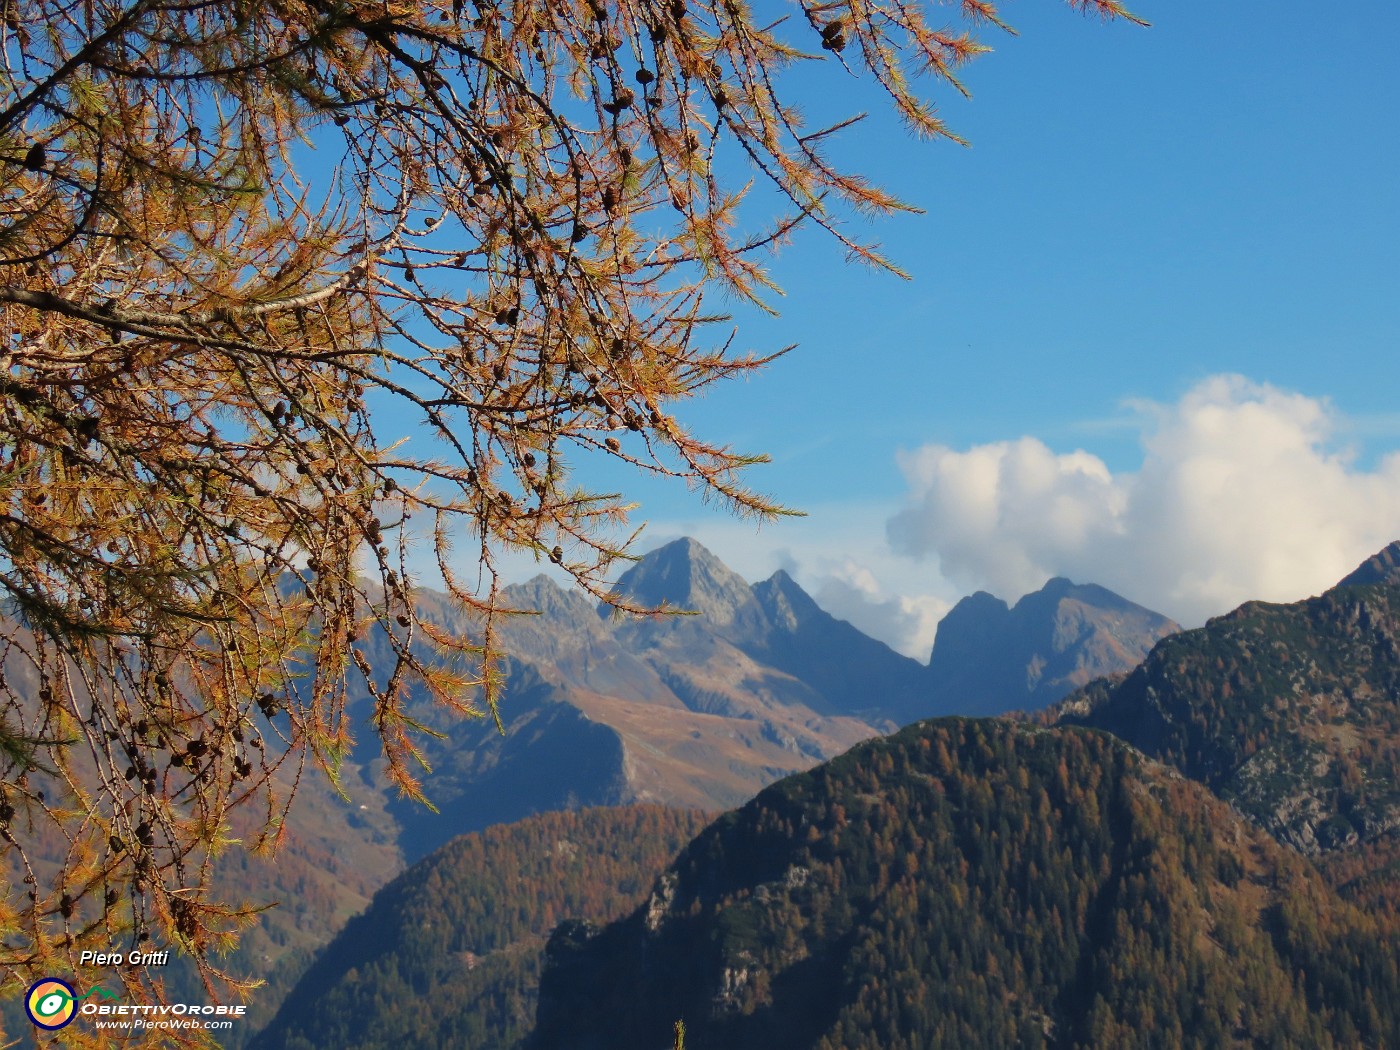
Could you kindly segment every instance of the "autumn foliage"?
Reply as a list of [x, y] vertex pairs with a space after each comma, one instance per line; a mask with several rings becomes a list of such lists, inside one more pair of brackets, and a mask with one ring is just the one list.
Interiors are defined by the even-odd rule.
[[[499, 553], [523, 550], [559, 564], [596, 594], [627, 538], [622, 499], [578, 487], [570, 467], [592, 454], [689, 480], [737, 511], [770, 516], [782, 509], [745, 488], [739, 473], [756, 458], [690, 433], [678, 414], [687, 397], [763, 361], [735, 353], [706, 296], [713, 289], [756, 301], [769, 286], [763, 253], [799, 222], [823, 225], [860, 260], [882, 261], [841, 224], [850, 214], [895, 212], [904, 205], [823, 157], [827, 129], [809, 129], [774, 80], [785, 65], [816, 59], [875, 79], [915, 134], [948, 135], [915, 81], [957, 85], [957, 68], [983, 49], [962, 25], [940, 29], [922, 7], [897, 0], [816, 2], [756, 10], [741, 0], [384, 0], [209, 0], [4, 0], [0, 5], [0, 308], [7, 330], [0, 379], [0, 587], [4, 601], [0, 816], [7, 870], [25, 886], [0, 907], [0, 938], [12, 981], [73, 963], [79, 948], [153, 934], [204, 961], [247, 916], [208, 897], [211, 868], [224, 848], [274, 849], [295, 782], [307, 763], [333, 773], [350, 740], [343, 704], [353, 678], [373, 694], [390, 775], [409, 794], [418, 791], [410, 685], [469, 716], [491, 675], [489, 617], [480, 638], [450, 638], [417, 614], [405, 544], [433, 551], [456, 599], [489, 611]], [[747, 228], [742, 190], [719, 176], [746, 162], [788, 211], [772, 229]], [[1001, 25], [991, 2], [964, 0], [933, 15]], [[373, 669], [355, 644], [373, 629], [387, 634], [395, 657]], [[454, 573], [453, 540], [483, 572]], [[1073, 6], [1122, 16], [1111, 0], [1071, 0]]]

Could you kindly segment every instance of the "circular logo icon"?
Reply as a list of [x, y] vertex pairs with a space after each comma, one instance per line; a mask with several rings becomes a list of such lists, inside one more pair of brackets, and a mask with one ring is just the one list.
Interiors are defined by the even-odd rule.
[[75, 992], [67, 982], [54, 978], [45, 978], [30, 986], [25, 998], [25, 1007], [29, 1018], [34, 1025], [45, 1030], [55, 1030], [63, 1028], [71, 1022], [76, 1014]]

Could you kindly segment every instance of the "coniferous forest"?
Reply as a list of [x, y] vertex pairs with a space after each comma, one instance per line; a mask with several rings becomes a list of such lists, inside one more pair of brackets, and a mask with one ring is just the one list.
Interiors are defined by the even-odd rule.
[[674, 1018], [683, 1018], [696, 1047], [896, 1050], [935, 1047], [1296, 1047], [1391, 1046], [1400, 1041], [1400, 963], [1395, 910], [1358, 907], [1301, 857], [1254, 829], [1204, 789], [1103, 734], [984, 721], [948, 720], [922, 724], [783, 782], [706, 830], [663, 877], [649, 905], [594, 937], [567, 925], [552, 936], [533, 1050], [663, 1047]]
[[367, 1050], [408, 1046], [449, 1050], [500, 1050], [517, 1045], [532, 1028], [545, 939], [556, 924], [570, 917], [601, 922], [621, 915], [643, 898], [661, 869], [710, 819], [695, 811], [641, 806], [550, 813], [458, 838], [383, 888], [369, 911], [349, 923], [321, 955], [278, 1014], [253, 1043], [259, 1048]]

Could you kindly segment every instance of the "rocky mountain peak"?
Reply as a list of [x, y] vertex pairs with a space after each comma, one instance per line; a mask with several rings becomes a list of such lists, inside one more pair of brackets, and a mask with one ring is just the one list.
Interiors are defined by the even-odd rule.
[[978, 591], [959, 600], [939, 623], [929, 665], [935, 667], [944, 662], [975, 659], [988, 634], [998, 632], [1010, 610], [1006, 603], [988, 592]]
[[1037, 591], [1026, 594], [1010, 609], [1013, 616], [1037, 616], [1048, 610], [1058, 610], [1066, 601], [1104, 610], [1128, 610], [1141, 608], [1114, 592], [1096, 584], [1077, 584], [1065, 577], [1054, 577]]
[[712, 625], [721, 626], [733, 622], [742, 609], [755, 603], [753, 593], [747, 583], [696, 540], [686, 537], [662, 546], [644, 555], [638, 563], [619, 578], [615, 591], [641, 604], [696, 612]]
[[1059, 598], [1071, 593], [1080, 587], [1067, 577], [1057, 576], [1048, 580], [1039, 591], [1031, 593], [1023, 597], [1021, 601], [1038, 598], [1049, 599]]
[[1400, 541], [1395, 541], [1361, 564], [1356, 570], [1340, 581], [1339, 586], [1349, 586], [1400, 583]]
[[928, 668], [936, 711], [994, 714], [1017, 708], [1031, 710], [1048, 705], [1095, 677], [1129, 670], [1138, 664], [1157, 640], [1180, 629], [1174, 622], [1097, 585], [1080, 585], [1058, 576], [1012, 605], [982, 591], [959, 601], [939, 625]]
[[755, 585], [751, 590], [775, 627], [790, 631], [817, 616], [825, 615], [817, 604], [785, 570], [778, 570], [766, 580]]
[[544, 574], [539, 574], [524, 583], [509, 585], [501, 590], [502, 604], [504, 608], [535, 613], [547, 618], [576, 618], [590, 610], [592, 603], [577, 590], [563, 588], [555, 580]]

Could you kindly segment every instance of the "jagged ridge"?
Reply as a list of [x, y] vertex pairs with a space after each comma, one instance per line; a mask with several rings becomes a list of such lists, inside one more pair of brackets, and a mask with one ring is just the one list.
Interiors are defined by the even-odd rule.
[[1252, 601], [1196, 630], [1181, 633], [1160, 643], [1137, 669], [1120, 681], [1101, 681], [1066, 700], [1059, 711], [1062, 722], [1106, 729], [1209, 786], [1277, 838], [1308, 854], [1355, 847], [1400, 829], [1400, 631], [1400, 576], [1395, 573], [1400, 546], [1393, 544], [1325, 594], [1286, 606]]

